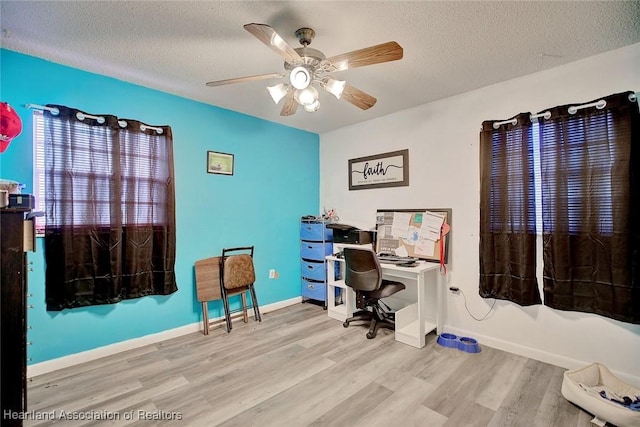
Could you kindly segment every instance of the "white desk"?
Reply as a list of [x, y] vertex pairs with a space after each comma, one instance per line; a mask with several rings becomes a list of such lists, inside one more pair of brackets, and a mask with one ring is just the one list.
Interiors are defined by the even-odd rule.
[[[393, 297], [398, 296], [399, 301], [405, 302], [404, 306], [396, 310], [395, 319], [395, 340], [419, 348], [425, 347], [425, 335], [434, 330], [439, 335], [442, 331], [443, 316], [442, 311], [444, 304], [442, 300], [444, 293], [442, 289], [443, 283], [442, 277], [439, 272], [439, 263], [420, 262], [416, 267], [402, 267], [390, 264], [381, 264], [382, 268], [383, 278], [402, 282], [407, 286], [405, 290], [397, 293]], [[343, 279], [336, 280], [333, 274], [328, 274], [327, 288], [328, 298], [327, 309], [329, 317], [342, 321], [352, 316], [355, 310], [355, 292], [345, 284]], [[340, 277], [344, 277], [344, 259], [333, 256], [326, 256], [327, 272], [333, 272], [337, 262], [340, 267]], [[336, 288], [340, 289], [342, 300], [341, 304], [336, 305]], [[391, 307], [390, 299], [385, 299]]]

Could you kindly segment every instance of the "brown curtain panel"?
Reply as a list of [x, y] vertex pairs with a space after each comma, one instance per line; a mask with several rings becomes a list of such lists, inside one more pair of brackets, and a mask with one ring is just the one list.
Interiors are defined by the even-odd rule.
[[59, 110], [59, 115], [45, 110], [45, 173], [46, 213], [45, 244], [47, 309], [52, 310], [111, 303], [147, 295], [166, 295], [177, 291], [174, 268], [175, 260], [175, 201], [172, 136], [170, 127], [161, 125], [162, 134], [134, 120], [120, 120], [115, 116], [97, 115], [105, 120], [100, 121], [78, 110], [56, 105], [48, 105]]
[[502, 124], [495, 130], [493, 121], [483, 121], [480, 137], [480, 172], [481, 176], [480, 203], [480, 281], [479, 292], [482, 297], [508, 300], [523, 306], [541, 303], [536, 276], [536, 232], [533, 143], [531, 122], [528, 114], [519, 114], [515, 118], [515, 123]]
[[594, 313], [630, 323], [640, 323], [640, 170], [640, 116], [637, 103], [629, 101], [629, 92], [602, 98], [606, 103], [605, 108], [587, 107], [570, 114], [567, 105], [551, 109], [551, 119], [541, 122], [541, 165], [544, 262], [544, 290], [545, 304], [556, 309]]

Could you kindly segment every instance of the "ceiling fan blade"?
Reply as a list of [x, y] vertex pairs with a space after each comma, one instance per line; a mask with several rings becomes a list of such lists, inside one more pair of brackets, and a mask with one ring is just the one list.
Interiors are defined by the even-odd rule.
[[344, 89], [340, 98], [344, 100], [363, 110], [366, 110], [374, 106], [377, 101], [376, 98], [354, 87], [347, 84]]
[[402, 59], [403, 55], [403, 48], [397, 43], [393, 41], [381, 44], [342, 54], [331, 57], [329, 60], [333, 66], [335, 71], [339, 71], [344, 70]]
[[301, 59], [301, 56], [271, 27], [265, 24], [251, 23], [244, 25], [244, 28], [259, 40], [281, 56], [289, 62]]
[[211, 87], [224, 85], [244, 82], [280, 78], [284, 77], [284, 74], [280, 73], [273, 73], [269, 74], [265, 74], [236, 78], [214, 81], [208, 82], [205, 85]]
[[298, 104], [294, 97], [294, 90], [289, 90], [288, 94], [284, 100], [283, 107], [280, 114], [282, 116], [289, 116], [295, 114], [297, 110]]

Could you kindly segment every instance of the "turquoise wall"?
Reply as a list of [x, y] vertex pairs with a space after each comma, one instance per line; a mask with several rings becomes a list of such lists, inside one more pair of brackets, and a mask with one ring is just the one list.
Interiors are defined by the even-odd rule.
[[[202, 321], [200, 305], [195, 296], [193, 264], [196, 260], [220, 254], [222, 247], [255, 245], [256, 288], [259, 304], [264, 305], [300, 296], [298, 222], [300, 216], [319, 212], [319, 139], [317, 135], [107, 77], [60, 65], [0, 48], [0, 100], [9, 103], [22, 118], [23, 131], [0, 156], [0, 178], [14, 180], [26, 184], [25, 194], [32, 192], [32, 113], [24, 104], [60, 104], [95, 114], [112, 114], [122, 118], [136, 119], [151, 125], [170, 125], [173, 131], [176, 184], [177, 253], [176, 268], [178, 292], [166, 297], [154, 296], [125, 301], [117, 304], [47, 312], [45, 306], [44, 277], [45, 267], [43, 239], [38, 239], [36, 252], [27, 254], [33, 268], [28, 277], [31, 308], [28, 312], [30, 364], [40, 362]], [[234, 176], [206, 174], [206, 157], [207, 149], [235, 154]], [[222, 307], [218, 301], [209, 304], [210, 317], [222, 316]], [[275, 280], [268, 279], [268, 269], [276, 269], [280, 276]]]

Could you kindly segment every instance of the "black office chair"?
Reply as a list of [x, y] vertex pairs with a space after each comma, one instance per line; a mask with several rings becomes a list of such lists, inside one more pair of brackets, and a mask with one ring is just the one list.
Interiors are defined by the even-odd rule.
[[[380, 264], [374, 251], [369, 249], [344, 248], [343, 253], [345, 261], [345, 284], [356, 291], [356, 308], [360, 310], [342, 324], [346, 329], [352, 321], [363, 320], [369, 321], [369, 330], [366, 336], [370, 340], [375, 337], [379, 327], [395, 328], [395, 313], [390, 312], [389, 307], [380, 300], [405, 289], [405, 285], [399, 282], [382, 279], [382, 272]], [[388, 311], [383, 310], [380, 304], [385, 305]]]

